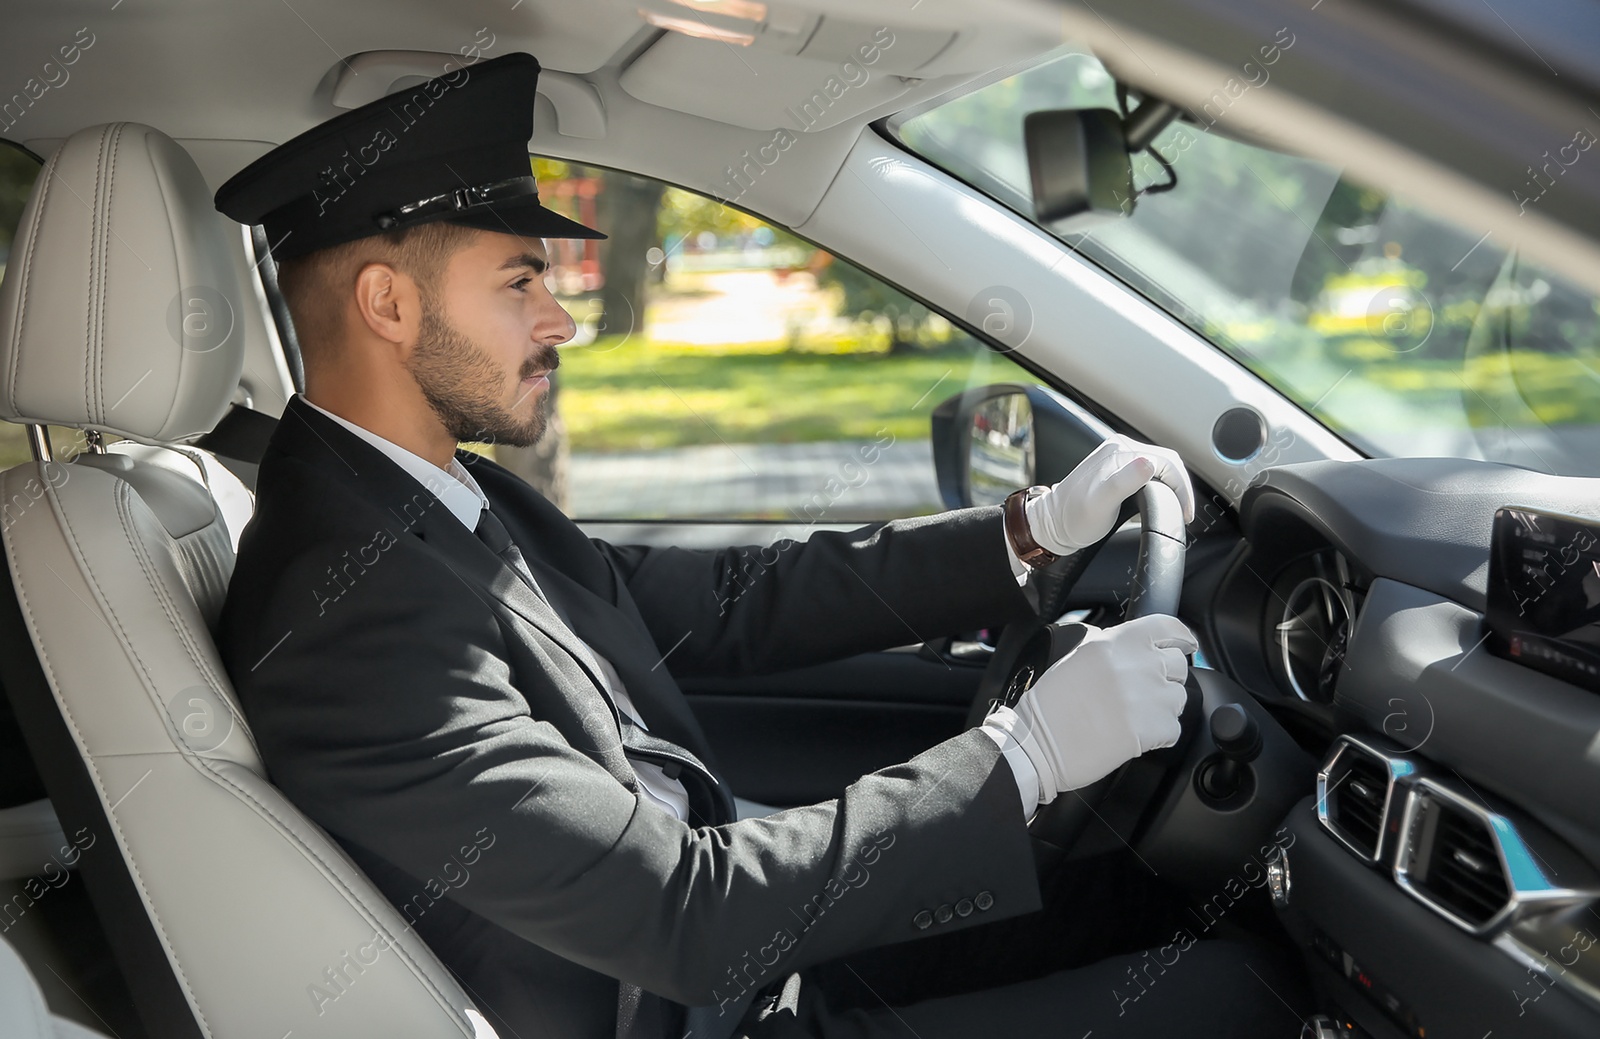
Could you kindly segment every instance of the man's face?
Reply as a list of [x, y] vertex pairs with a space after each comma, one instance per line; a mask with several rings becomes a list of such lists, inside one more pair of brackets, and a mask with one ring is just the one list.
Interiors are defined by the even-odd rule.
[[548, 256], [543, 241], [486, 231], [455, 252], [431, 290], [424, 289], [418, 341], [407, 366], [429, 404], [449, 433], [458, 440], [529, 446], [538, 440], [545, 428], [550, 375], [560, 363], [556, 348], [575, 334], [574, 320], [555, 300], [544, 283]]

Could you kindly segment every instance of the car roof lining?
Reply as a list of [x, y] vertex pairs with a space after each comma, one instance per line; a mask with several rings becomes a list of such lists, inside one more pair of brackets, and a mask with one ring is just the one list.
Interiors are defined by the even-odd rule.
[[[1046, 5], [1008, 0], [980, 12], [959, 0], [920, 0], [914, 7], [889, 0], [771, 0], [769, 19], [806, 17], [847, 27], [835, 32], [829, 60], [693, 39], [643, 24], [640, 7], [673, 8], [668, 0], [539, 0], [467, 9], [433, 0], [401, 0], [292, 8], [278, 0], [238, 0], [199, 30], [193, 5], [177, 0], [145, 0], [113, 16], [72, 3], [13, 12], [0, 45], [0, 68], [18, 92], [32, 79], [41, 96], [0, 119], [0, 134], [44, 155], [74, 130], [101, 122], [130, 119], [157, 127], [189, 148], [212, 187], [273, 146], [343, 111], [332, 100], [350, 58], [375, 50], [457, 53], [477, 48], [484, 58], [526, 49], [552, 74], [537, 106], [532, 152], [629, 170], [726, 198], [731, 185], [742, 206], [788, 226], [803, 222], [825, 191], [863, 127], [901, 107], [944, 93], [985, 69], [1045, 52], [1059, 42], [1059, 17]], [[871, 25], [901, 31], [902, 62], [891, 71], [870, 70], [874, 84], [894, 83], [876, 94], [859, 89], [848, 117], [807, 133], [787, 114], [826, 83], [860, 27]], [[556, 106], [577, 82], [591, 86], [604, 114], [604, 137], [563, 136]], [[783, 163], [760, 163], [761, 150], [785, 122], [801, 145], [783, 149]], [[706, 46], [732, 56], [716, 81], [702, 67]], [[652, 74], [621, 83], [633, 65], [654, 53]], [[691, 107], [696, 88], [709, 98], [704, 113], [667, 106]], [[70, 65], [56, 53], [77, 41], [79, 50]], [[669, 73], [675, 66], [692, 89], [674, 88]], [[239, 61], [240, 54], [271, 54], [271, 61]], [[739, 116], [738, 126], [706, 113]]]

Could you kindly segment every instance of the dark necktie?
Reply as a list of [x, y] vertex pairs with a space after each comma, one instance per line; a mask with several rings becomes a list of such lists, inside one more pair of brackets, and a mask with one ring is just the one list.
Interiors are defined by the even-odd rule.
[[481, 513], [475, 534], [511, 568], [532, 590], [548, 603], [550, 602], [534, 578], [522, 554], [510, 536], [508, 530], [489, 508], [485, 507]]
[[[625, 982], [619, 983], [617, 1039], [661, 1039], [671, 1027], [668, 1020], [672, 1013], [671, 1007], [655, 995]], [[528, 567], [524, 558], [503, 524], [489, 508], [483, 508], [474, 533], [498, 556], [537, 594], [555, 609], [554, 603], [546, 597]], [[657, 755], [670, 757], [670, 751], [687, 756], [695, 765], [700, 763], [687, 752], [663, 741], [654, 740], [624, 718], [623, 731], [637, 736]], [[571, 628], [564, 613], [557, 608], [558, 616]]]

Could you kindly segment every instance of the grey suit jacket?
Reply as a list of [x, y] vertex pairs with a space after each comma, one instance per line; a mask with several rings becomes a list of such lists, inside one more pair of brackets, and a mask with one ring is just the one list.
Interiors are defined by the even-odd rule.
[[[859, 779], [838, 800], [732, 823], [727, 790], [674, 676], [754, 673], [800, 666], [1028, 615], [1030, 607], [1010, 576], [995, 507], [814, 535], [807, 542], [711, 552], [613, 546], [590, 539], [524, 482], [489, 461], [463, 455], [548, 593], [565, 607], [579, 635], [614, 664], [653, 733], [691, 752], [680, 763], [696, 816], [686, 825], [642, 800], [619, 741], [615, 710], [548, 606], [409, 474], [298, 399], [291, 402], [260, 468], [256, 516], [244, 533], [219, 632], [221, 647], [273, 782], [347, 849], [457, 975], [504, 1036], [612, 1036], [619, 978], [682, 1005], [731, 1008], [792, 973], [843, 954], [1035, 910], [1040, 904], [1034, 861], [1013, 778], [990, 739], [972, 730], [905, 763]], [[927, 913], [951, 904], [978, 910], [928, 924]]]

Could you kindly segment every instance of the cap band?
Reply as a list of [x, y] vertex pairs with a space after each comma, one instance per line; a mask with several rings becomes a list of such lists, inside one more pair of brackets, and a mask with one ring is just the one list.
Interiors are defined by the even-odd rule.
[[465, 187], [402, 205], [393, 210], [375, 215], [373, 219], [378, 228], [385, 231], [433, 219], [442, 214], [460, 213], [477, 207], [513, 198], [529, 196], [538, 197], [536, 181], [532, 174], [474, 186]]

